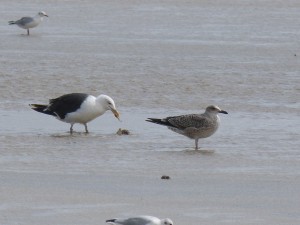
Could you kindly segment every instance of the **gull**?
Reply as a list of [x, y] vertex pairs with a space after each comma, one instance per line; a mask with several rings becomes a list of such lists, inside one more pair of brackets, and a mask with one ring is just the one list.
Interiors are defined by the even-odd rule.
[[216, 132], [218, 128], [220, 123], [220, 119], [218, 113], [228, 114], [225, 110], [221, 110], [218, 106], [212, 105], [207, 107], [205, 112], [202, 114], [192, 114], [176, 116], [168, 117], [161, 119], [152, 118], [148, 118], [146, 121], [166, 126], [171, 130], [175, 132], [188, 137], [195, 140], [195, 150], [198, 150], [198, 140], [201, 138], [206, 138], [212, 135]]
[[14, 21], [8, 21], [9, 25], [11, 25], [15, 24], [24, 29], [27, 29], [27, 35], [31, 34], [29, 32], [30, 27], [31, 28], [33, 28], [39, 25], [42, 21], [44, 16], [48, 17], [48, 16], [44, 11], [40, 11], [36, 16], [32, 17], [22, 17], [21, 19]]
[[34, 104], [30, 104], [30, 107], [34, 110], [38, 112], [46, 114], [51, 115], [64, 122], [71, 124], [70, 131], [71, 135], [73, 132], [73, 125], [76, 123], [84, 124], [86, 133], [88, 133], [87, 123], [100, 116], [106, 112], [107, 110], [111, 110], [115, 117], [119, 119], [119, 113], [116, 108], [114, 101], [111, 97], [102, 94], [97, 97], [88, 94], [82, 93], [73, 93], [69, 94], [66, 94], [54, 99], [50, 99], [48, 105]]
[[156, 217], [150, 216], [137, 216], [135, 217], [131, 217], [123, 219], [110, 219], [105, 221], [108, 223], [114, 225], [173, 225], [173, 224], [172, 220], [168, 218], [164, 219], [160, 219]]

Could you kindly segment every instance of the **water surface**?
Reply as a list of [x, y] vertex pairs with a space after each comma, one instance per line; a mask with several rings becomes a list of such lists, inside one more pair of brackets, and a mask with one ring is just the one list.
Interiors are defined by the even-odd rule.
[[[299, 30], [298, 17], [300, 5], [297, 1], [172, 1], [49, 1], [19, 3], [15, 1], [5, 1], [1, 4], [0, 47], [0, 141], [1, 145], [0, 158], [0, 223], [17, 225], [54, 224], [103, 224], [106, 218], [145, 214], [171, 218], [177, 224], [243, 225], [256, 224], [299, 224], [300, 199], [298, 192], [300, 181], [299, 126], [300, 105], [299, 70]], [[75, 135], [68, 134], [69, 125], [31, 110], [28, 103], [46, 103], [48, 99], [72, 92], [84, 92], [96, 95], [104, 93], [112, 97], [121, 113], [121, 123], [109, 112], [89, 124], [90, 135], [83, 134], [84, 126], [74, 125]], [[221, 127], [214, 136], [200, 141], [201, 151], [194, 151], [194, 142], [165, 128], [145, 121], [146, 117], [160, 117], [201, 112], [210, 104], [216, 104], [230, 113], [221, 116]], [[30, 38], [24, 35], [26, 31], [6, 24], [8, 20], [17, 19], [21, 16], [32, 15], [41, 10], [46, 11], [49, 15], [40, 26], [32, 30]], [[115, 134], [120, 127], [131, 131], [130, 136], [119, 136]], [[170, 175], [170, 180], [160, 180], [161, 175]]]

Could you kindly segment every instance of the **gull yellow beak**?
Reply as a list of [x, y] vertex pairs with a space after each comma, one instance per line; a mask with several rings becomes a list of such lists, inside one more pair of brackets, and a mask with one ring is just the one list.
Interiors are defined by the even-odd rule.
[[111, 110], [116, 118], [120, 121], [120, 117], [119, 119], [120, 114], [119, 113], [116, 109], [112, 108], [111, 109]]

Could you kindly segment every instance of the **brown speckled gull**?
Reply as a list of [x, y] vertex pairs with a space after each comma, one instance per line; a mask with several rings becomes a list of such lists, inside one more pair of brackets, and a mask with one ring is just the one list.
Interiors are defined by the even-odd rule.
[[220, 123], [220, 119], [218, 113], [228, 114], [225, 110], [221, 110], [218, 106], [213, 105], [206, 107], [206, 111], [202, 114], [191, 114], [176, 116], [168, 117], [161, 119], [152, 118], [148, 118], [146, 121], [166, 126], [171, 130], [175, 132], [183, 135], [195, 140], [195, 149], [198, 150], [198, 140], [201, 138], [205, 138], [210, 136], [216, 132], [218, 128]]

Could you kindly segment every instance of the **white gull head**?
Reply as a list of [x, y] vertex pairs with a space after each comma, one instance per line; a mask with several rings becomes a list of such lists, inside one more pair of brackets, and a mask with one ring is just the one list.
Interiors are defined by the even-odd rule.
[[162, 219], [161, 221], [161, 225], [173, 225], [173, 223], [171, 219], [167, 218], [166, 219]]
[[99, 95], [96, 99], [96, 102], [100, 105], [106, 110], [111, 110], [115, 117], [120, 120], [119, 117], [119, 113], [116, 108], [114, 101], [111, 97], [101, 94], [103, 95]]

